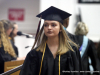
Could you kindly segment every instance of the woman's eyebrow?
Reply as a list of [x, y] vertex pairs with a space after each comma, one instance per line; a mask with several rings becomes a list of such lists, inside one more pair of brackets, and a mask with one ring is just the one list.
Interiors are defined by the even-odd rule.
[[56, 24], [54, 21], [52, 24]]
[[46, 22], [44, 22], [44, 24], [49, 24]]

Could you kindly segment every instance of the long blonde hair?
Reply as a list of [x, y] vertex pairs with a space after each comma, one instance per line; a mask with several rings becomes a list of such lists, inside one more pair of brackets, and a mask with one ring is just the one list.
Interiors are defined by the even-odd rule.
[[4, 47], [4, 51], [14, 57], [16, 57], [16, 55], [10, 42], [8, 38], [8, 36], [5, 31], [4, 26], [4, 24], [1, 20], [0, 22], [0, 47], [4, 46], [2, 47]]
[[[57, 53], [58, 54], [63, 54], [70, 50], [74, 51], [71, 46], [72, 45], [76, 46], [78, 48], [77, 44], [76, 44], [70, 40], [65, 31], [63, 28], [62, 24], [60, 22], [59, 25], [60, 23], [61, 32], [59, 32], [59, 47]], [[36, 44], [39, 43], [39, 44], [36, 50], [39, 51], [43, 52], [43, 50], [45, 46], [45, 42], [47, 41], [47, 37], [44, 33], [43, 30], [44, 26], [42, 26], [42, 27], [36, 38], [33, 46], [32, 49], [34, 49]], [[42, 36], [43, 33], [43, 38]], [[41, 39], [42, 37], [42, 41]]]

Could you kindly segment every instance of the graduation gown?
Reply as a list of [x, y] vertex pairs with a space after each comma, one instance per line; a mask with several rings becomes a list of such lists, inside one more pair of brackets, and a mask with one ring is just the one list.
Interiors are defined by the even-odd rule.
[[[80, 70], [82, 70], [81, 63], [81, 58], [79, 50], [74, 46], [75, 47], [72, 47], [75, 52], [79, 62], [80, 66]], [[70, 39], [71, 40], [75, 43], [78, 44], [78, 42], [76, 37], [77, 36], [70, 33], [66, 30], [66, 32], [67, 34]]]
[[[73, 47], [73, 49], [75, 52], [79, 63], [80, 71], [83, 71], [82, 67], [81, 58], [79, 50], [76, 49], [76, 47]], [[78, 43], [76, 35], [71, 34], [71, 33], [66, 30], [66, 32], [67, 34], [70, 39], [71, 40], [75, 43], [78, 44]], [[80, 74], [83, 75], [83, 73]]]
[[4, 51], [4, 47], [1, 47], [0, 50], [0, 74], [4, 72], [4, 62], [14, 60], [15, 60], [17, 59], [13, 57], [9, 54]]
[[[42, 56], [43, 53], [39, 51], [36, 51], [36, 49], [31, 50], [29, 53], [28, 53], [23, 65], [21, 71], [19, 75], [39, 75], [40, 67]], [[73, 72], [69, 73], [65, 71], [79, 71], [79, 66], [78, 62], [79, 64], [77, 57], [76, 58], [76, 53], [72, 51], [69, 51], [65, 53], [66, 54], [61, 55], [60, 60], [60, 75], [79, 75], [79, 72], [75, 73], [76, 72], [72, 73]], [[55, 60], [50, 50], [46, 44], [46, 48], [43, 61], [42, 66], [41, 75], [59, 75], [59, 55], [56, 55], [56, 56]]]
[[[91, 58], [91, 62], [94, 69], [94, 71], [100, 71], [100, 63], [97, 57], [97, 54], [95, 46], [93, 42], [89, 39], [88, 40], [88, 44], [84, 53], [81, 59], [82, 63], [82, 67], [84, 71], [91, 71], [89, 70], [89, 66], [88, 57], [90, 57]], [[80, 47], [81, 47], [81, 46], [83, 42], [83, 36], [79, 35], [76, 35], [76, 37]], [[90, 73], [86, 73], [83, 75], [90, 75]], [[96, 75], [100, 75], [99, 73], [95, 73]]]
[[76, 36], [72, 34], [66, 30], [66, 32], [68, 36], [71, 40], [77, 44], [78, 42], [76, 37], [74, 37]]

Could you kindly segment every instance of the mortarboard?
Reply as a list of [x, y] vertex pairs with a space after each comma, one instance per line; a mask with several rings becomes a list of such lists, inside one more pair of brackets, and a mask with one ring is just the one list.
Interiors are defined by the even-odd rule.
[[36, 16], [37, 17], [41, 18], [45, 20], [53, 20], [57, 21], [61, 23], [63, 23], [63, 20], [69, 17], [70, 15], [71, 17], [71, 14], [62, 10], [57, 8], [53, 6], [50, 7]]

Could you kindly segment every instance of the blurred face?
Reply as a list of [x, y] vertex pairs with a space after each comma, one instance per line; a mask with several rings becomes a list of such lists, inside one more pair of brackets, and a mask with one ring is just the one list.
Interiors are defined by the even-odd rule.
[[61, 30], [60, 29], [60, 25], [58, 21], [53, 21], [45, 20], [44, 23], [44, 32], [47, 37], [53, 37], [58, 36], [58, 35]]
[[14, 25], [13, 35], [16, 36], [18, 31], [18, 26], [19, 25], [15, 24]]
[[10, 28], [6, 31], [8, 36], [9, 36], [12, 31], [12, 28]]

